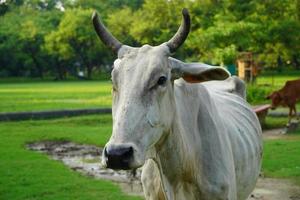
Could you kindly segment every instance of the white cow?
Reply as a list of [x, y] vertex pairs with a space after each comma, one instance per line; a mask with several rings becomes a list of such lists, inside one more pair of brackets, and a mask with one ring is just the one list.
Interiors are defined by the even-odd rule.
[[140, 48], [134, 48], [122, 44], [108, 32], [94, 12], [93, 21], [97, 33], [102, 41], [118, 55], [112, 72], [113, 92], [113, 103], [112, 107], [113, 119], [113, 130], [112, 135], [103, 152], [103, 166], [114, 169], [133, 169], [143, 166], [142, 181], [146, 199], [189, 200], [197, 199], [206, 200], [245, 200], [253, 190], [260, 171], [262, 152], [261, 127], [255, 114], [244, 98], [245, 94], [244, 85], [237, 77], [229, 77], [229, 73], [222, 68], [198, 63], [184, 63], [169, 56], [183, 43], [189, 33], [190, 21], [188, 12], [184, 8], [182, 24], [173, 38], [167, 42], [155, 47], [145, 45]]

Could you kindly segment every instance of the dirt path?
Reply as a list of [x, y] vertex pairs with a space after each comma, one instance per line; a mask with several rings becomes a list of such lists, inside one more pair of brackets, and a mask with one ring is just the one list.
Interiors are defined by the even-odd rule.
[[256, 187], [250, 198], [247, 200], [300, 200], [300, 187], [294, 185], [291, 181], [287, 180], [280, 179], [264, 178], [260, 178], [257, 183]]
[[[72, 169], [89, 176], [92, 176], [98, 179], [105, 179], [113, 181], [119, 184], [124, 192], [131, 194], [143, 196], [142, 186], [140, 180], [141, 171], [139, 168], [136, 172], [126, 171], [116, 171], [109, 169], [102, 169], [100, 166], [100, 156], [102, 152], [102, 149], [98, 147], [90, 145], [80, 145], [75, 143], [64, 141], [56, 142], [58, 141], [41, 141], [43, 142], [34, 143], [27, 146], [29, 149], [48, 154], [53, 160], [59, 160]], [[300, 187], [296, 186], [288, 180], [264, 178], [259, 178], [256, 188], [251, 197], [247, 200], [300, 200]], [[264, 138], [273, 139], [278, 138], [282, 135], [279, 130], [264, 132]]]
[[275, 139], [279, 139], [285, 136], [286, 134], [283, 132], [285, 131], [284, 128], [277, 128], [279, 129], [275, 129], [267, 130], [263, 131], [263, 138], [269, 140]]

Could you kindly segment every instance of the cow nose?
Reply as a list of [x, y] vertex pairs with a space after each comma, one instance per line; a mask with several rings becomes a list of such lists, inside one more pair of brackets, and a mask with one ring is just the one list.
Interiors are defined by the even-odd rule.
[[133, 147], [129, 145], [108, 145], [104, 150], [104, 155], [106, 160], [106, 164], [108, 168], [115, 169], [126, 169], [124, 170], [130, 169], [130, 163], [133, 158]]

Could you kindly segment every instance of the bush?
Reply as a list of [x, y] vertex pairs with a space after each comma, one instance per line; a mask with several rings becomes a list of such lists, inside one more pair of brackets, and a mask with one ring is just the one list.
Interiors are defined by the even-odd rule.
[[251, 104], [256, 104], [267, 103], [270, 101], [266, 99], [267, 96], [272, 93], [274, 89], [271, 87], [266, 86], [252, 85], [247, 85], [247, 101]]

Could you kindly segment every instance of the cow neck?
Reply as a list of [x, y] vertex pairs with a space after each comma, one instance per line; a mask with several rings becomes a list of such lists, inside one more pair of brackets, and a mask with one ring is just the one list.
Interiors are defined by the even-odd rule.
[[[160, 145], [156, 147], [156, 154], [159, 167], [161, 172], [161, 176], [165, 176], [166, 180], [167, 178], [169, 182], [164, 184], [176, 184], [179, 179], [181, 175], [177, 172], [183, 172], [184, 168], [183, 164], [182, 164], [186, 158], [186, 154], [184, 157], [184, 151], [185, 153], [187, 149], [182, 136], [181, 133], [182, 128], [181, 127], [180, 120], [178, 120], [176, 109], [174, 109], [175, 111], [173, 120], [172, 125], [168, 133], [165, 134], [166, 136], [163, 141]], [[175, 170], [169, 170], [171, 169], [177, 169]]]
[[185, 151], [185, 146], [180, 132], [181, 129], [175, 108], [175, 112], [174, 117], [171, 128], [170, 128], [169, 132], [164, 134], [164, 138], [150, 151], [151, 158], [156, 164], [159, 169], [159, 172], [164, 195], [166, 200], [173, 200], [175, 192], [173, 190], [179, 182], [178, 181], [181, 175], [177, 171], [184, 172], [182, 163], [184, 163], [184, 157], [183, 155]]

